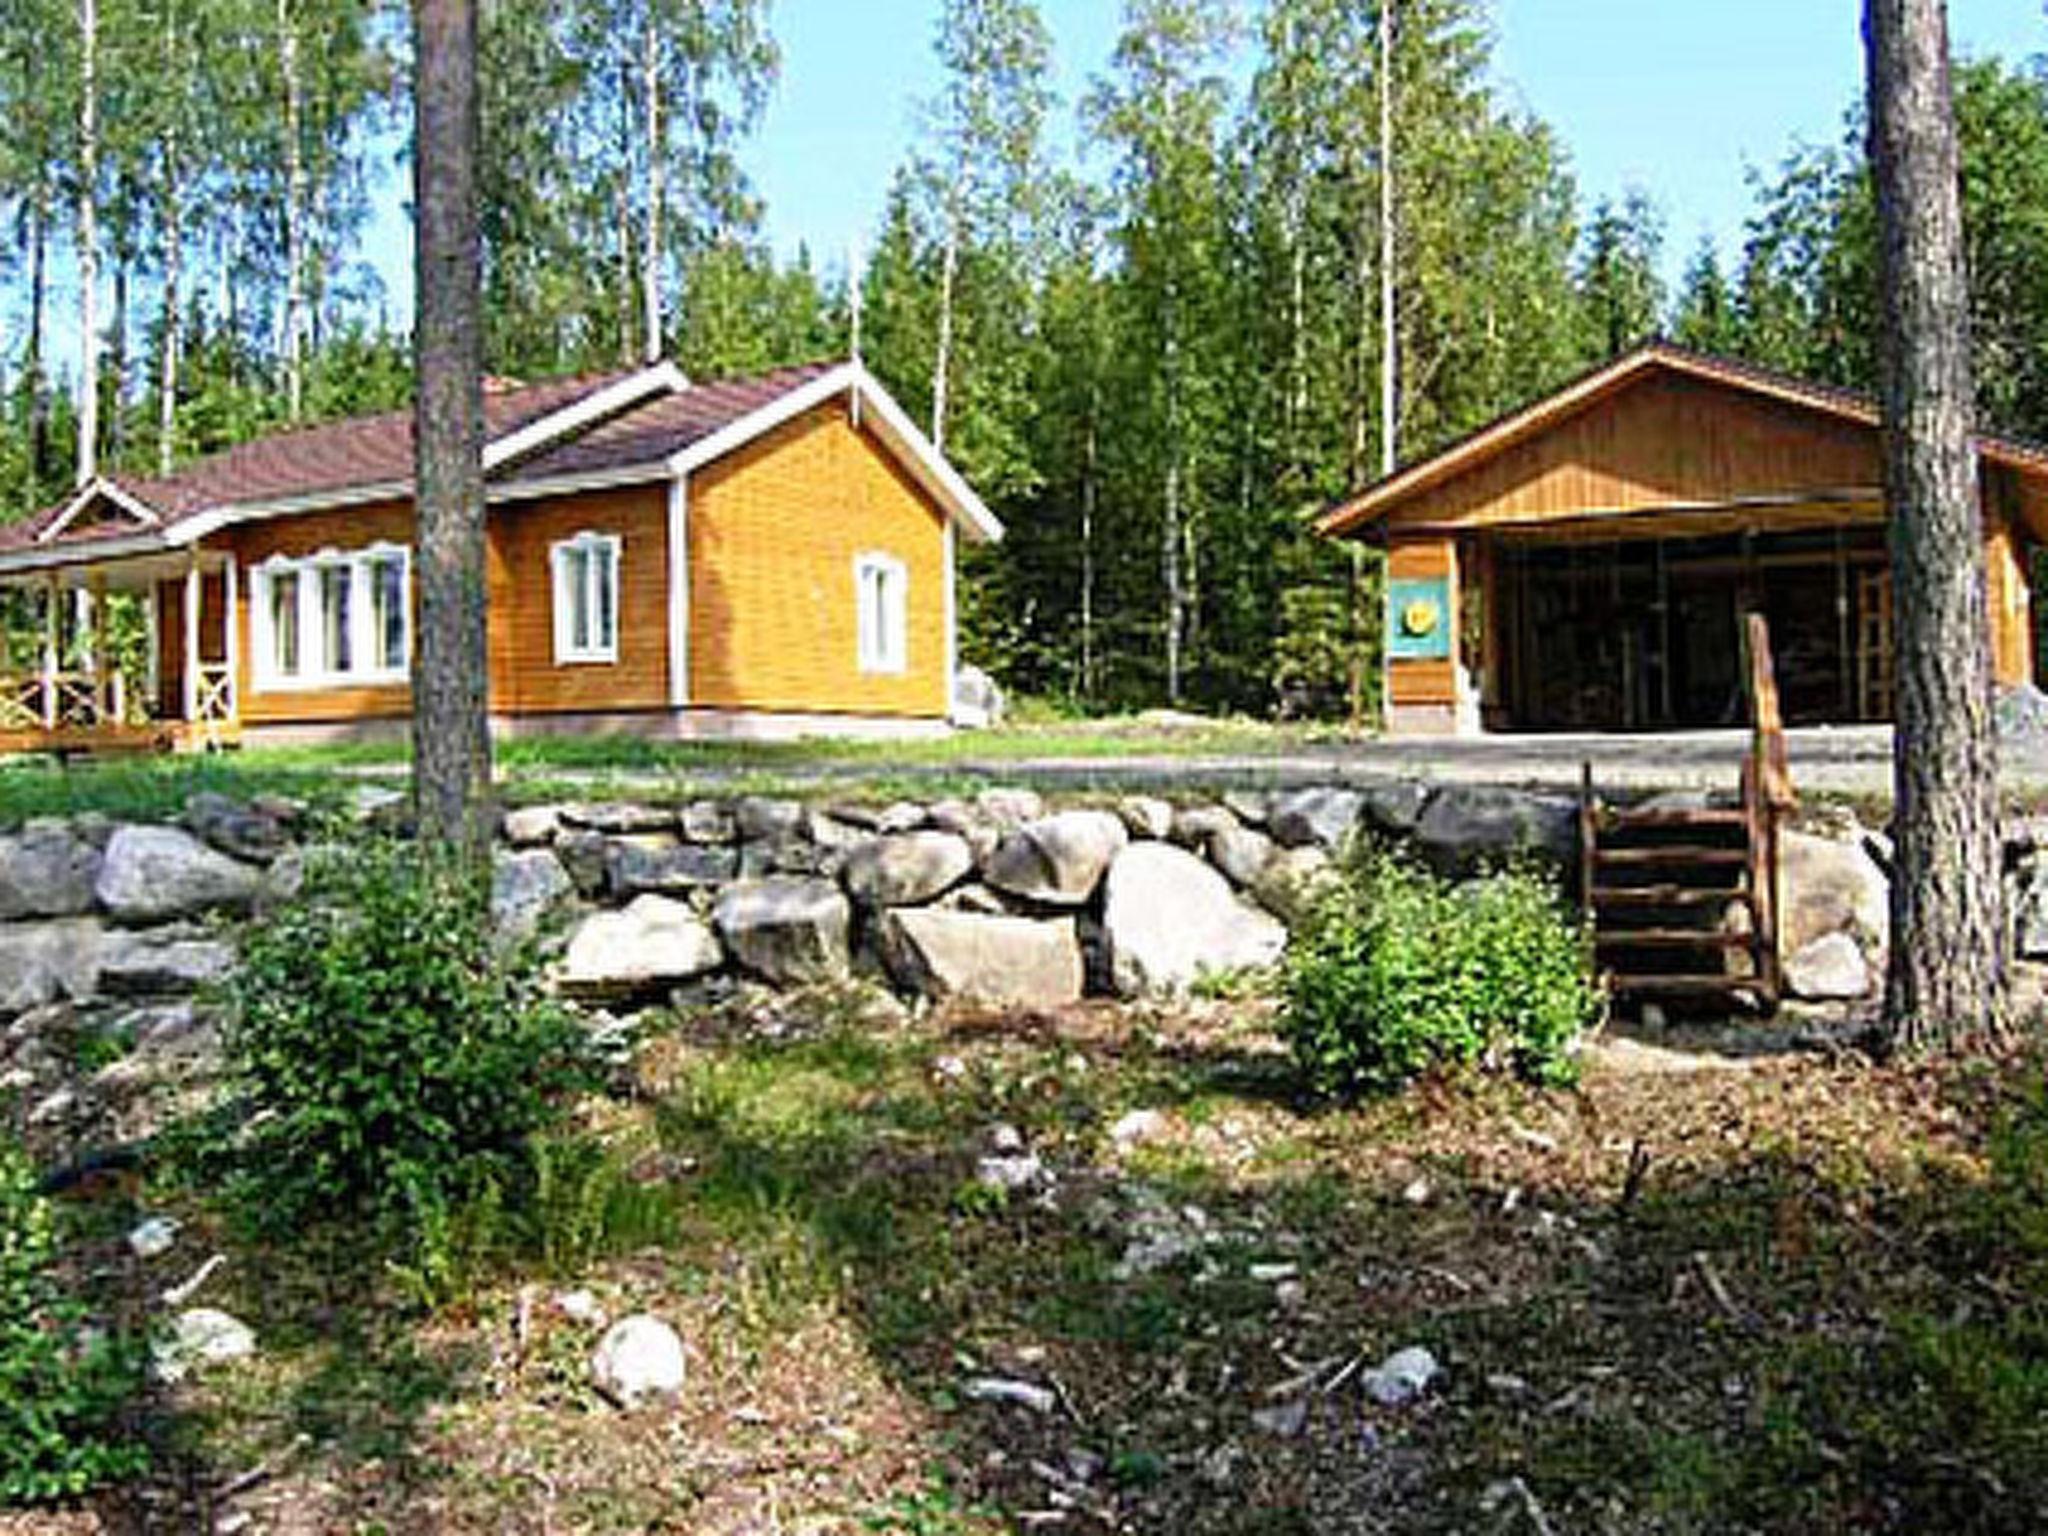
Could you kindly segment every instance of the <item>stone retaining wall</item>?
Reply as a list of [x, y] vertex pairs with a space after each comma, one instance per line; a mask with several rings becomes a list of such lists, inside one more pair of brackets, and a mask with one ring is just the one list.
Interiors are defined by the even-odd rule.
[[[739, 977], [784, 987], [866, 974], [907, 996], [1053, 1007], [1091, 994], [1128, 998], [1184, 991], [1205, 975], [1267, 965], [1283, 951], [1288, 920], [1354, 830], [1399, 841], [1451, 873], [1523, 850], [1572, 866], [1576, 820], [1570, 797], [1515, 789], [1391, 780], [1378, 784], [1214, 793], [1180, 803], [1143, 795], [1053, 806], [1031, 789], [989, 788], [973, 796], [880, 805], [743, 796], [668, 806], [616, 803], [521, 808], [506, 815], [496, 863], [493, 912], [507, 933], [545, 936], [565, 994], [610, 1011], [716, 989]], [[101, 1088], [170, 1080], [212, 1057], [212, 1027], [192, 999], [235, 964], [237, 926], [297, 890], [306, 854], [300, 808], [282, 801], [239, 802], [197, 795], [176, 825], [116, 825], [96, 816], [33, 823], [0, 842], [0, 1082], [48, 1121], [70, 1113], [64, 1067], [95, 1055], [94, 1040], [135, 1047], [100, 1072]], [[1887, 918], [1884, 876], [1852, 824], [1786, 838], [1787, 950], [1794, 982], [1820, 998], [1867, 995], [1880, 971]], [[2034, 877], [2030, 841], [2019, 869], [2022, 914], [2048, 906], [2048, 877]], [[403, 812], [392, 791], [365, 791], [365, 817]]]

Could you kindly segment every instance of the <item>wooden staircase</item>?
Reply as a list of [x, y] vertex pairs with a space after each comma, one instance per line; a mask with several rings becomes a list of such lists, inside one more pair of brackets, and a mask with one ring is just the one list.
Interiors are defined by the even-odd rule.
[[1582, 769], [1580, 819], [1583, 900], [1598, 959], [1616, 1001], [1745, 1006], [1773, 1013], [1782, 993], [1777, 935], [1779, 826], [1794, 802], [1766, 632], [1761, 616], [1752, 615], [1746, 632], [1754, 737], [1742, 768], [1739, 805], [1629, 808], [1608, 805], [1596, 792], [1589, 764]]

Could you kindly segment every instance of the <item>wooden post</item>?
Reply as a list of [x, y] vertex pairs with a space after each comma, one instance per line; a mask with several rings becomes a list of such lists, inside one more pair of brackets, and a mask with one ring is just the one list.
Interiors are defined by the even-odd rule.
[[197, 723], [201, 696], [200, 661], [200, 611], [203, 585], [198, 554], [195, 549], [190, 556], [185, 577], [183, 604], [184, 656], [183, 672], [184, 716], [188, 722]]
[[94, 576], [87, 597], [87, 607], [90, 614], [88, 670], [92, 678], [92, 724], [99, 725], [118, 718], [118, 708], [112, 697], [114, 679], [110, 676], [107, 664], [109, 648], [105, 581], [103, 576]]
[[162, 583], [153, 576], [150, 581], [145, 612], [146, 656], [145, 661], [146, 717], [155, 718], [161, 711], [162, 686], [161, 663], [162, 603]]

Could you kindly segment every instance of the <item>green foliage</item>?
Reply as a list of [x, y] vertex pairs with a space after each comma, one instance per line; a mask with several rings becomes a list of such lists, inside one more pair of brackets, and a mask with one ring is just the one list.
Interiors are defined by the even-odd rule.
[[1390, 853], [1369, 846], [1354, 853], [1341, 881], [1314, 903], [1293, 940], [1284, 970], [1284, 1027], [1306, 1074], [1319, 1091], [1341, 1095], [1390, 1092], [1437, 1068], [1503, 1067], [1541, 1084], [1562, 1084], [1574, 1078], [1574, 1042], [1598, 1018], [1602, 998], [1592, 976], [1586, 937], [1549, 882], [1527, 869], [1500, 870], [1469, 882], [1454, 883]]
[[493, 1245], [498, 1205], [518, 1206], [535, 1186], [532, 1139], [558, 1122], [569, 1094], [587, 1080], [588, 1067], [575, 1023], [544, 993], [537, 958], [527, 950], [504, 951], [492, 941], [486, 879], [447, 856], [395, 842], [374, 842], [315, 863], [301, 899], [252, 930], [229, 994], [229, 1056], [248, 1116], [234, 1141], [230, 1190], [237, 1205], [266, 1234], [289, 1235], [322, 1223], [365, 1229], [416, 1266], [422, 1291], [437, 1291], [462, 1268], [459, 1255]]
[[39, 1191], [36, 1168], [18, 1142], [0, 1138], [0, 1506], [72, 1498], [137, 1471], [145, 1460], [141, 1448], [120, 1439], [116, 1420], [137, 1379], [137, 1355], [124, 1341], [86, 1329], [83, 1307], [66, 1296], [58, 1273], [58, 1243], [52, 1208]]

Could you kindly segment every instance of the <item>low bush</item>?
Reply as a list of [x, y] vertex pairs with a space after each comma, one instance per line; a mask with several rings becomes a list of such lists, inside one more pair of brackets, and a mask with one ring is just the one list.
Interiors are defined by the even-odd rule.
[[559, 1122], [574, 1093], [590, 1081], [591, 1065], [577, 1024], [545, 992], [537, 955], [494, 942], [486, 876], [447, 856], [397, 842], [376, 842], [316, 861], [300, 898], [253, 931], [227, 995], [229, 1060], [239, 1091], [228, 1173], [232, 1201], [262, 1236], [287, 1236], [314, 1228], [367, 1233], [414, 1273], [436, 1277], [449, 1269], [449, 1246], [486, 1211], [526, 1200], [535, 1184], [533, 1141]]
[[1366, 846], [1352, 855], [1339, 878], [1309, 906], [1295, 934], [1283, 975], [1283, 1025], [1305, 1072], [1317, 1090], [1339, 1096], [1393, 1091], [1432, 1069], [1480, 1066], [1509, 1070], [1543, 1084], [1566, 1083], [1575, 1073], [1574, 1042], [1599, 1016], [1603, 1000], [1593, 976], [1587, 936], [1550, 882], [1527, 868], [1512, 868], [1456, 884], [1385, 850]]
[[138, 1382], [137, 1353], [118, 1338], [87, 1327], [83, 1307], [65, 1294], [57, 1269], [58, 1245], [53, 1210], [40, 1192], [35, 1166], [17, 1143], [0, 1136], [0, 1506], [72, 1498], [138, 1470], [144, 1458], [141, 1447], [123, 1440], [116, 1427], [123, 1404]]

